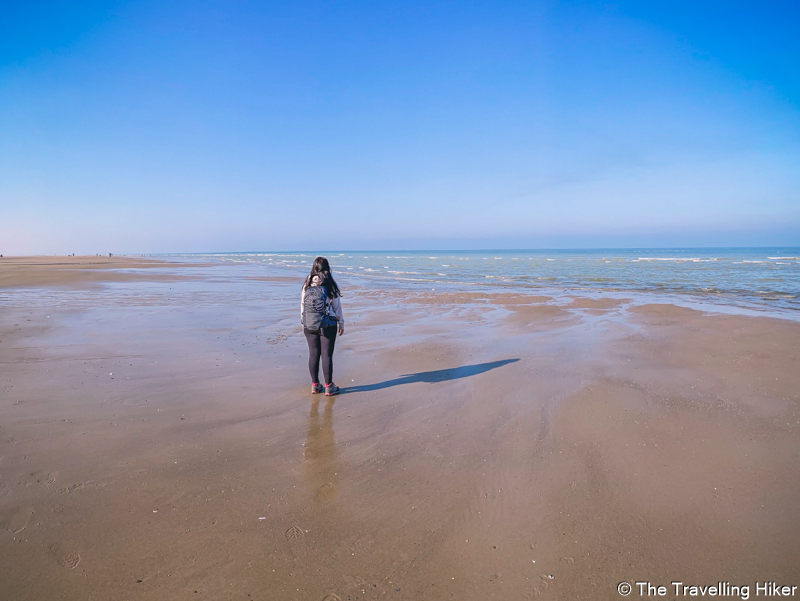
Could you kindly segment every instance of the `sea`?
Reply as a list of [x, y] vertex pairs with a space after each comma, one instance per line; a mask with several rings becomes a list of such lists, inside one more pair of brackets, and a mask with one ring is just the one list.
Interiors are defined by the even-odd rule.
[[767, 248], [664, 248], [567, 250], [328, 251], [207, 253], [161, 256], [261, 266], [300, 276], [308, 271], [316, 256], [327, 256], [334, 274], [361, 285], [412, 288], [514, 290], [546, 294], [570, 293], [613, 294], [649, 293], [672, 301], [679, 300], [745, 308], [757, 311], [787, 313], [796, 320], [800, 313], [800, 247], [771, 247]]

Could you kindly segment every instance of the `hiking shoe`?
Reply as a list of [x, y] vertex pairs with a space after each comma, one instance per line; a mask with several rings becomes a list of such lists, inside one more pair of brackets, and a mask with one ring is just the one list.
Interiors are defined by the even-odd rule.
[[318, 394], [323, 392], [324, 388], [322, 384], [320, 383], [312, 383], [311, 393], [314, 394]]
[[325, 384], [325, 395], [328, 396], [333, 396], [339, 393], [340, 389], [340, 388], [333, 383], [329, 384]]

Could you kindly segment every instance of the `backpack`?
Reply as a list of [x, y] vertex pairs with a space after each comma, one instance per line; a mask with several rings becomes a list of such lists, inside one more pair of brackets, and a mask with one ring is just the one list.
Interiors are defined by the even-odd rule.
[[302, 324], [306, 329], [312, 332], [317, 332], [322, 328], [327, 327], [330, 323], [327, 314], [327, 293], [324, 286], [320, 285], [316, 286], [310, 286], [306, 288], [303, 301]]

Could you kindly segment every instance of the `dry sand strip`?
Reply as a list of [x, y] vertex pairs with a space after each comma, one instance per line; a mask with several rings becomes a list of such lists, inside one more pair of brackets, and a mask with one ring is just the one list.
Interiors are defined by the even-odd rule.
[[[326, 399], [308, 394], [304, 340], [297, 329], [295, 284], [254, 280], [245, 273], [239, 284], [254, 294], [229, 298], [211, 282], [169, 295], [143, 306], [110, 303], [102, 312], [39, 307], [29, 294], [26, 306], [7, 305], [0, 316], [0, 593], [9, 599], [223, 599], [352, 600], [619, 599], [619, 582], [712, 586], [721, 581], [755, 590], [755, 583], [800, 584], [800, 323], [776, 319], [709, 314], [673, 306], [502, 295], [413, 294], [396, 291], [345, 290], [349, 332], [337, 342], [335, 363], [342, 396]], [[42, 288], [43, 298], [58, 294], [58, 288]]]
[[[125, 272], [132, 269], [176, 268], [176, 262], [135, 257], [99, 256], [32, 256], [28, 257], [0, 257], [0, 288], [49, 286], [80, 287], [106, 282], [135, 281], [176, 281], [180, 279], [191, 279], [190, 275], [148, 274]], [[183, 262], [182, 267], [192, 266]]]

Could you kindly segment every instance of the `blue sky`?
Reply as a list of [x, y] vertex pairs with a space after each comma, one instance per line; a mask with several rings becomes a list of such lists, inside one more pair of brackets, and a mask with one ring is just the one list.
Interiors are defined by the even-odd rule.
[[800, 7], [797, 3], [581, 2], [98, 2], [70, 6], [62, 2], [3, 2], [0, 23], [0, 253], [131, 253], [327, 249], [800, 245]]

